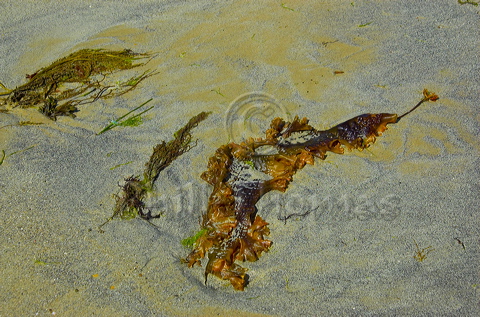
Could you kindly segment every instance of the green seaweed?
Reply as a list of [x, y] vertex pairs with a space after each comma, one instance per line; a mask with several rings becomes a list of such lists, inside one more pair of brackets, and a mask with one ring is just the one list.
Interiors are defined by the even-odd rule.
[[288, 7], [283, 3], [281, 3], [281, 7], [288, 10], [292, 11], [296, 11], [295, 10], [289, 7]]
[[62, 262], [48, 262], [40, 260], [36, 260], [35, 259], [34, 264], [39, 265], [45, 266], [49, 265], [53, 265], [62, 264]]
[[137, 126], [141, 124], [142, 120], [141, 115], [152, 109], [154, 106], [151, 107], [145, 110], [122, 121], [120, 121], [133, 112], [139, 109], [145, 105], [153, 99], [154, 98], [151, 98], [139, 106], [128, 112], [115, 120], [112, 120], [111, 123], [98, 133], [96, 134], [99, 135], [112, 129], [117, 126]]
[[368, 26], [369, 25], [373, 23], [373, 22], [374, 21], [370, 22], [364, 24], [358, 25], [359, 28]]
[[113, 215], [104, 222], [99, 228], [101, 227], [116, 217], [123, 219], [132, 219], [138, 216], [147, 221], [151, 219], [160, 217], [160, 215], [152, 215], [150, 210], [146, 211], [145, 203], [143, 201], [148, 192], [153, 191], [155, 182], [158, 178], [159, 174], [177, 158], [192, 148], [195, 144], [192, 145], [192, 139], [191, 130], [197, 126], [202, 121], [206, 119], [209, 113], [205, 112], [201, 113], [191, 118], [185, 126], [174, 133], [174, 139], [167, 143], [164, 141], [154, 147], [153, 152], [149, 160], [146, 164], [142, 180], [137, 176], [131, 176], [125, 179], [125, 183], [122, 187], [121, 194], [115, 195], [115, 205]]
[[250, 160], [245, 160], [244, 163], [245, 163], [252, 167], [253, 168], [255, 168], [254, 162]]
[[[138, 126], [142, 124], [143, 122], [143, 120], [141, 116], [137, 115], [127, 119], [124, 121], [119, 123], [118, 126], [131, 127]], [[148, 110], [152, 109], [150, 108], [151, 109], [146, 109]]]
[[208, 230], [204, 228], [200, 230], [197, 233], [192, 236], [186, 238], [181, 241], [181, 244], [186, 247], [191, 248], [194, 246], [198, 239], [208, 231]]
[[478, 6], [478, 4], [480, 3], [469, 0], [464, 1], [458, 0], [458, 3], [462, 5], [465, 4], [472, 4], [470, 5]]
[[225, 95], [221, 93], [220, 88], [216, 89], [213, 89], [210, 91], [214, 92], [223, 97], [225, 97]]
[[[9, 89], [0, 82], [0, 86], [4, 91], [0, 96], [7, 96], [4, 103], [16, 107], [28, 108], [38, 106], [41, 113], [54, 120], [59, 116], [67, 116], [74, 117], [78, 105], [91, 103], [101, 98], [110, 98], [124, 94], [135, 88], [143, 80], [155, 74], [153, 71], [148, 70], [138, 76], [134, 76], [125, 81], [118, 81], [114, 86], [106, 83], [111, 75], [117, 72], [131, 69], [143, 65], [152, 58], [152, 54], [139, 54], [127, 49], [122, 51], [109, 51], [101, 49], [82, 49], [54, 62], [50, 66], [38, 70], [32, 74], [27, 76], [28, 82], [14, 89]], [[146, 62], [134, 63], [138, 61], [146, 58]]]
[[126, 163], [119, 164], [109, 169], [112, 170], [113, 170], [119, 167], [133, 163], [133, 161], [130, 161]]
[[36, 146], [37, 145], [34, 145], [27, 148], [13, 152], [9, 154], [6, 154], [5, 150], [1, 150], [2, 155], [1, 153], [0, 157], [1, 155], [0, 161], [0, 165], [2, 165], [7, 157], [11, 156], [15, 154], [17, 154], [21, 152], [26, 151]]

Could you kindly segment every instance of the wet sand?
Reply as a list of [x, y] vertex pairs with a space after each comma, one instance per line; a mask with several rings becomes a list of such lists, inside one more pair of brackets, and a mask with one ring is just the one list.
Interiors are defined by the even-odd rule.
[[[73, 316], [201, 316], [224, 315], [252, 316], [479, 315], [479, 265], [480, 255], [478, 210], [479, 174], [479, 116], [478, 27], [479, 7], [454, 1], [315, 1], [289, 2], [267, 1], [260, 5], [242, 1], [221, 2], [130, 1], [123, 5], [112, 1], [65, 1], [60, 5], [50, 1], [1, 1], [0, 81], [11, 89], [25, 83], [25, 76], [81, 48], [128, 49], [159, 54], [138, 72], [153, 68], [159, 73], [145, 80], [132, 93], [82, 106], [75, 119], [61, 116], [55, 123], [33, 109], [16, 109], [0, 114], [0, 149], [7, 154], [0, 168], [0, 282], [0, 316], [48, 315]], [[312, 125], [322, 130], [363, 113], [404, 113], [420, 100], [424, 88], [439, 94], [440, 101], [426, 103], [386, 131], [369, 150], [329, 156], [298, 172], [286, 193], [268, 193], [258, 204], [258, 213], [270, 224], [272, 248], [256, 262], [240, 264], [249, 269], [250, 282], [244, 292], [235, 291], [228, 282], [211, 276], [204, 286], [204, 267], [189, 268], [180, 261], [190, 252], [180, 242], [197, 231], [212, 188], [199, 178], [217, 147], [241, 136], [241, 124], [230, 137], [225, 122], [235, 108], [232, 102], [245, 93], [262, 92], [276, 98], [282, 113], [256, 112], [252, 119], [258, 124], [254, 133], [268, 128], [270, 116], [308, 117]], [[147, 205], [162, 216], [150, 224], [140, 219], [111, 221], [99, 231], [97, 227], [113, 214], [114, 197], [125, 177], [141, 174], [155, 144], [170, 140], [174, 132], [200, 111], [212, 111], [210, 117], [193, 131], [198, 144], [162, 172]], [[151, 98], [153, 106], [139, 127], [118, 127], [101, 135], [94, 135], [112, 120]], [[425, 260], [419, 261], [413, 257], [424, 248]], [[18, 126], [23, 121], [42, 123], [34, 126]]]

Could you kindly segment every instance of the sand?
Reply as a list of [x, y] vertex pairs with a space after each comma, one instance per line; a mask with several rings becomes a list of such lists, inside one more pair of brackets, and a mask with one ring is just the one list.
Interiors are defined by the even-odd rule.
[[[128, 49], [159, 54], [141, 70], [154, 69], [159, 73], [145, 80], [135, 90], [120, 97], [81, 106], [76, 118], [61, 117], [54, 123], [33, 109], [16, 109], [0, 114], [0, 148], [7, 155], [0, 169], [0, 316], [61, 316], [254, 316], [479, 315], [479, 303], [479, 141], [478, 6], [451, 1], [265, 1], [261, 3], [240, 1], [60, 1], [5, 1], [0, 2], [0, 82], [11, 88], [25, 83], [25, 76], [81, 48]], [[250, 282], [244, 292], [234, 290], [229, 283], [211, 276], [206, 287], [203, 282], [203, 267], [189, 268], [180, 261], [190, 252], [180, 241], [198, 231], [200, 218], [206, 207], [211, 187], [199, 178], [216, 147], [250, 133], [260, 137], [274, 115], [308, 117], [313, 126], [325, 129], [362, 113], [404, 113], [421, 99], [424, 87], [440, 95], [438, 102], [426, 104], [388, 129], [368, 151], [333, 154], [298, 172], [286, 193], [269, 193], [258, 204], [258, 213], [270, 224], [272, 248], [256, 262], [240, 264], [249, 269]], [[198, 144], [163, 171], [147, 203], [153, 212], [163, 215], [150, 224], [143, 220], [112, 220], [99, 231], [97, 227], [113, 214], [114, 197], [125, 177], [141, 174], [155, 144], [172, 139], [172, 134], [200, 111], [212, 111], [210, 117], [193, 131]], [[251, 124], [237, 113], [238, 104], [230, 105], [237, 97], [256, 91], [276, 99], [274, 111], [250, 112]], [[144, 116], [144, 123], [137, 127], [118, 127], [98, 136], [94, 134], [114, 119], [151, 98], [155, 107]], [[20, 121], [38, 122], [42, 125], [18, 126]], [[421, 261], [413, 257], [424, 248], [425, 259]], [[235, 118], [235, 130], [224, 123]]]

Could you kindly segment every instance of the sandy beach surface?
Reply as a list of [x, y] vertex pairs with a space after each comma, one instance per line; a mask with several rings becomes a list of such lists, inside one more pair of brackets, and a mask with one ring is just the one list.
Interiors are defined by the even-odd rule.
[[[0, 215], [0, 316], [339, 316], [480, 316], [479, 137], [479, 7], [474, 2], [450, 0], [424, 1], [90, 1], [0, 1], [0, 82], [12, 89], [26, 82], [26, 76], [62, 57], [85, 47], [155, 53], [155, 59], [133, 71], [154, 70], [158, 73], [141, 82], [136, 89], [124, 95], [80, 106], [76, 118], [60, 117], [54, 122], [33, 109], [14, 108], [0, 114]], [[204, 285], [204, 266], [189, 268], [181, 261], [191, 251], [180, 243], [200, 229], [201, 215], [205, 212], [211, 187], [200, 178], [215, 150], [223, 144], [250, 136], [261, 137], [273, 117], [307, 117], [317, 129], [325, 129], [363, 113], [404, 113], [422, 99], [423, 88], [435, 92], [441, 99], [427, 103], [388, 129], [368, 150], [333, 154], [298, 172], [286, 193], [270, 192], [257, 205], [259, 214], [269, 223], [272, 248], [255, 262], [240, 263], [248, 269], [249, 283], [244, 292], [234, 290], [230, 283], [211, 276]], [[174, 132], [202, 110], [213, 113], [193, 131], [197, 144], [162, 172], [146, 204], [159, 219], [113, 220], [98, 228], [113, 213], [114, 197], [126, 177], [141, 174], [155, 144], [172, 139]], [[154, 108], [143, 116], [143, 123], [135, 127], [118, 127], [96, 136], [109, 122], [151, 98]], [[243, 102], [242, 95], [269, 99], [262, 104]], [[36, 125], [21, 125], [28, 120]]]

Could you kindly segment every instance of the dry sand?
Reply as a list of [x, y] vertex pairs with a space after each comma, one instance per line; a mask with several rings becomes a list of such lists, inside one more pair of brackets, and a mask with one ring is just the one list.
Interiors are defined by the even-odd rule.
[[[82, 106], [75, 119], [62, 117], [54, 123], [32, 109], [16, 109], [0, 115], [0, 148], [8, 155], [0, 168], [0, 316], [58, 316], [291, 316], [442, 315], [473, 316], [479, 314], [479, 149], [479, 6], [451, 1], [263, 1], [261, 5], [251, 1], [33, 1], [3, 0], [0, 4], [0, 81], [10, 88], [25, 83], [25, 76], [80, 48], [132, 49], [139, 52], [158, 52], [158, 56], [146, 66], [160, 73], [142, 82], [136, 90], [121, 97]], [[440, 101], [428, 103], [385, 132], [368, 151], [333, 155], [299, 171], [286, 193], [270, 193], [258, 203], [259, 214], [270, 223], [272, 248], [256, 262], [241, 264], [249, 269], [250, 283], [244, 292], [235, 291], [229, 283], [210, 276], [207, 287], [203, 283], [203, 267], [188, 268], [180, 261], [190, 252], [179, 242], [197, 231], [211, 189], [199, 177], [217, 147], [230, 141], [225, 126], [230, 103], [242, 94], [258, 90], [275, 97], [285, 110], [283, 116], [307, 116], [314, 127], [327, 128], [362, 113], [403, 113], [421, 99], [424, 87], [440, 95]], [[153, 212], [164, 212], [161, 218], [152, 221], [157, 228], [140, 219], [110, 221], [100, 233], [97, 226], [112, 214], [113, 197], [125, 177], [141, 173], [154, 145], [171, 137], [173, 133], [199, 111], [212, 111], [212, 115], [193, 132], [199, 143], [162, 173], [149, 203]], [[108, 122], [150, 98], [155, 106], [137, 128], [119, 127], [96, 137]], [[421, 263], [415, 259], [417, 241], [419, 248], [433, 247]], [[44, 123], [36, 126], [14, 126], [26, 120]], [[289, 214], [310, 212], [307, 216], [280, 220]]]

